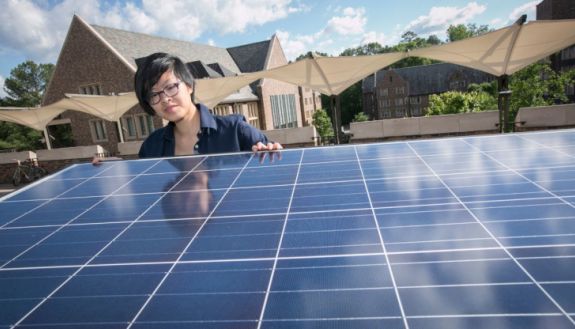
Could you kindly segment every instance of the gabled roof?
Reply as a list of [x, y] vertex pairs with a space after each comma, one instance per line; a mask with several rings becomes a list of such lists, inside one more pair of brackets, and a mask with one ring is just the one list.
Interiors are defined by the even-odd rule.
[[264, 70], [264, 67], [271, 43], [271, 40], [262, 41], [254, 43], [235, 47], [228, 48], [227, 50], [242, 72], [255, 72]]
[[135, 65], [135, 59], [146, 56], [155, 52], [165, 52], [173, 54], [181, 58], [184, 62], [201, 61], [208, 63], [212, 63], [217, 62], [234, 72], [242, 72], [230, 54], [227, 49], [195, 43], [159, 37], [94, 25], [90, 26], [127, 60]]
[[235, 73], [230, 70], [229, 70], [220, 64], [218, 63], [210, 63], [212, 64], [208, 64], [208, 66], [217, 72], [222, 76], [224, 77], [235, 76], [238, 74], [236, 73]]
[[217, 78], [222, 77], [222, 75], [201, 61], [194, 61], [192, 62], [186, 63], [187, 68], [195, 79], [212, 78]]
[[[377, 72], [376, 77], [378, 83], [387, 77], [387, 72], [392, 71], [396, 73], [409, 83], [410, 95], [418, 95], [442, 93], [450, 90], [449, 79], [453, 74], [459, 73], [465, 76], [469, 83], [479, 83], [493, 80], [494, 76], [484, 72], [449, 63], [439, 63], [437, 64], [425, 65], [395, 69], [385, 69]], [[362, 85], [363, 92], [373, 92], [374, 86], [374, 74], [363, 80]]]

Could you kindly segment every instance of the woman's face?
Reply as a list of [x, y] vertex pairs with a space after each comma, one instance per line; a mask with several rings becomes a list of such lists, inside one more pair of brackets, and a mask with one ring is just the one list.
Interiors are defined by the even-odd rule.
[[149, 96], [149, 103], [156, 113], [164, 119], [173, 122], [177, 122], [181, 120], [185, 117], [190, 114], [192, 106], [191, 95], [193, 89], [184, 82], [179, 80], [170, 69], [163, 74], [155, 85], [151, 89]]

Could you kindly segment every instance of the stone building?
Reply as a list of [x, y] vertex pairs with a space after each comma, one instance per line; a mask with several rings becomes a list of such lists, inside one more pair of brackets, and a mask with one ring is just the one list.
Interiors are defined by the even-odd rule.
[[[174, 54], [182, 58], [196, 79], [222, 77], [274, 68], [288, 63], [278, 38], [274, 35], [268, 40], [230, 48], [223, 48], [164, 38], [89, 24], [75, 14], [73, 18], [51, 79], [43, 99], [44, 106], [62, 99], [65, 93], [106, 95], [133, 91], [133, 81], [136, 68], [135, 59], [160, 51]], [[308, 113], [320, 108], [319, 94], [308, 90], [301, 90], [298, 86], [270, 79], [261, 79], [229, 96], [212, 109], [215, 115], [224, 115], [234, 113], [243, 114], [252, 125], [264, 130], [303, 126], [309, 123]], [[154, 129], [164, 125], [160, 118], [147, 115], [139, 106], [135, 106], [122, 116], [120, 123], [107, 121], [81, 112], [65, 111], [55, 123], [70, 125], [76, 146], [99, 144], [112, 154], [117, 152], [119, 142], [144, 140]]]
[[473, 83], [491, 82], [496, 77], [480, 71], [449, 63], [436, 64], [394, 69], [383, 69], [366, 78], [362, 82], [363, 110], [372, 120], [395, 118], [423, 116], [429, 104], [429, 95], [438, 94], [448, 91], [466, 91], [468, 86]]
[[[536, 20], [542, 20], [575, 19], [575, 0], [544, 0], [538, 4], [536, 8]], [[565, 49], [558, 53], [551, 56], [551, 60], [552, 66], [555, 71], [562, 72], [575, 69], [575, 45]], [[575, 102], [575, 86], [572, 85], [567, 88], [566, 93], [571, 101]]]

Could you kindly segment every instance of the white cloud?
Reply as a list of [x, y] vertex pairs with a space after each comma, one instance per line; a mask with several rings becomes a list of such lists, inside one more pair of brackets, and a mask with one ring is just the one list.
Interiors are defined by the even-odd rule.
[[7, 96], [7, 93], [4, 91], [5, 79], [4, 77], [0, 75], [0, 98], [3, 98]]
[[0, 36], [2, 53], [22, 53], [29, 59], [42, 62], [55, 62], [69, 27], [73, 14], [77, 14], [89, 23], [143, 33], [160, 35], [190, 41], [211, 30], [221, 34], [244, 32], [248, 28], [255, 27], [284, 18], [293, 13], [311, 10], [306, 5], [291, 5], [292, 0], [237, 0], [233, 1], [217, 0], [173, 0], [160, 3], [154, 0], [142, 0], [140, 7], [135, 0], [105, 2], [101, 1], [64, 0], [51, 7], [44, 2], [39, 3], [28, 0], [7, 0], [3, 5], [3, 9], [0, 13]]
[[327, 24], [325, 31], [328, 33], [336, 33], [343, 36], [360, 34], [364, 32], [364, 28], [367, 21], [364, 8], [354, 8], [348, 7], [344, 8], [342, 12], [343, 16], [335, 16], [330, 19]]
[[535, 19], [536, 7], [536, 6], [540, 1], [538, 0], [536, 1], [532, 1], [528, 3], [522, 5], [514, 9], [511, 13], [508, 18], [509, 19], [508, 24], [515, 22], [521, 15], [526, 14], [527, 14], [529, 19]]
[[310, 10], [305, 6], [291, 6], [291, 0], [245, 0], [227, 1], [221, 0], [217, 1], [211, 0], [175, 0], [163, 2], [160, 6], [156, 0], [142, 0], [142, 10], [158, 24], [159, 32], [163, 35], [169, 35], [189, 40], [193, 40], [209, 30], [220, 34], [239, 33], [245, 32], [248, 28], [260, 26], [270, 22], [282, 19], [293, 13]]
[[380, 33], [373, 31], [371, 31], [364, 34], [360, 44], [362, 44], [362, 45], [376, 42], [380, 44], [381, 45], [385, 45], [387, 37], [383, 34], [385, 33]]
[[489, 26], [493, 28], [497, 28], [502, 26], [504, 24], [503, 20], [499, 18], [494, 18], [496, 19], [492, 19], [489, 23]]
[[486, 10], [486, 6], [477, 4], [476, 2], [470, 2], [464, 7], [432, 7], [428, 15], [419, 17], [408, 24], [403, 30], [403, 32], [408, 31], [414, 32], [420, 36], [424, 36], [432, 34], [443, 35], [450, 25], [467, 24], [471, 22], [474, 17], [482, 13]]
[[309, 36], [298, 36], [292, 37], [289, 32], [280, 30], [276, 31], [276, 35], [280, 41], [285, 55], [288, 60], [292, 61], [300, 55], [306, 53], [310, 48], [313, 43], [313, 37]]

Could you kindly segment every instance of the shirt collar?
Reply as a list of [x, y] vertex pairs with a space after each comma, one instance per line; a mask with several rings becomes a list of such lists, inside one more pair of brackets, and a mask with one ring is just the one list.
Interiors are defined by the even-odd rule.
[[[196, 104], [200, 114], [200, 127], [202, 131], [209, 129], [217, 130], [217, 123], [213, 116], [210, 112], [207, 106], [203, 104]], [[164, 131], [164, 138], [172, 140], [174, 139], [174, 132], [175, 122], [169, 122]]]
[[202, 129], [211, 128], [209, 129], [217, 130], [217, 125], [216, 121], [213, 116], [210, 112], [208, 108], [203, 104], [198, 104], [198, 106], [200, 113], [200, 125]]

